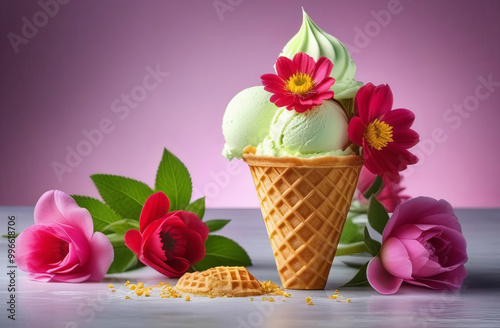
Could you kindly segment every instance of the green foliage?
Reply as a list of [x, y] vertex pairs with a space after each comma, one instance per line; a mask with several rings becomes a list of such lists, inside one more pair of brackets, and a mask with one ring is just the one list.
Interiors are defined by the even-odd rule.
[[91, 175], [91, 177], [105, 203], [123, 218], [139, 220], [140, 214], [143, 206], [146, 200], [154, 191], [144, 183], [133, 179], [115, 175], [99, 174]]
[[192, 183], [190, 175], [184, 164], [175, 156], [165, 148], [157, 171], [155, 183], [155, 191], [163, 191], [169, 199], [171, 203], [170, 211], [180, 210], [184, 210], [190, 203], [192, 192]]
[[370, 262], [366, 262], [359, 270], [353, 278], [343, 286], [346, 287], [352, 287], [369, 286], [369, 282], [368, 282], [366, 273], [368, 264]]
[[373, 196], [369, 200], [368, 212], [367, 214], [369, 223], [374, 230], [381, 234], [382, 234], [385, 227], [389, 219], [389, 216], [384, 206]]
[[209, 228], [209, 232], [212, 233], [217, 231], [221, 229], [228, 224], [231, 220], [219, 219], [213, 219], [215, 220], [211, 220], [205, 221], [205, 223], [208, 227]]
[[205, 243], [206, 253], [204, 259], [192, 266], [194, 270], [201, 271], [217, 266], [251, 266], [252, 264], [250, 257], [242, 247], [231, 239], [217, 235], [210, 235]]

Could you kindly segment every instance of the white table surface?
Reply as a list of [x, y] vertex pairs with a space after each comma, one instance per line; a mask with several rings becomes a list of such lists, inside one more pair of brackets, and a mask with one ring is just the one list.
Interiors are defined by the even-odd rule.
[[[144, 327], [328, 327], [500, 327], [500, 209], [458, 209], [456, 213], [462, 224], [464, 234], [468, 242], [469, 261], [466, 266], [469, 273], [460, 292], [436, 291], [406, 285], [397, 294], [389, 296], [381, 295], [369, 287], [357, 288], [340, 288], [346, 282], [353, 276], [356, 270], [343, 265], [341, 257], [335, 259], [326, 288], [319, 291], [303, 291], [289, 290], [293, 296], [283, 301], [281, 297], [275, 297], [276, 302], [261, 301], [257, 296], [253, 302], [248, 298], [218, 298], [192, 297], [190, 302], [180, 299], [163, 299], [159, 297], [135, 297], [124, 285], [126, 279], [133, 283], [140, 281], [153, 286], [161, 281], [175, 284], [176, 279], [169, 279], [147, 267], [127, 273], [108, 275], [103, 282], [74, 284], [33, 282], [27, 279], [26, 274], [17, 269], [15, 279], [16, 321], [8, 319], [9, 284], [7, 250], [7, 239], [1, 239], [0, 265], [2, 269], [0, 279], [0, 327], [105, 327], [109, 328]], [[260, 280], [279, 281], [271, 249], [259, 209], [228, 209], [222, 210], [208, 209], [204, 219], [222, 218], [234, 220], [219, 233], [234, 239], [247, 250], [255, 265], [248, 270]], [[17, 233], [33, 222], [33, 207], [4, 207], [0, 208], [0, 234], [7, 233], [8, 216], [15, 216]], [[351, 299], [351, 303], [339, 302], [328, 298], [338, 287], [341, 294]], [[315, 304], [310, 306], [305, 303], [305, 296], [310, 296]], [[110, 283], [115, 285], [116, 293], [112, 293], [108, 287]], [[125, 300], [125, 295], [130, 295], [133, 299]]]

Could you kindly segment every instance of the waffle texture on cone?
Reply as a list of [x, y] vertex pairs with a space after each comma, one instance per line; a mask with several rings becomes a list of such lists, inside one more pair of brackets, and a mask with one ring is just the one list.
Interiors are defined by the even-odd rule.
[[313, 158], [278, 157], [262, 156], [248, 153], [243, 155], [244, 161], [249, 165], [260, 202], [262, 212], [282, 283], [284, 288], [297, 289], [321, 289], [325, 287], [328, 276], [363, 163], [362, 156], [325, 156]]
[[185, 273], [177, 282], [176, 287], [179, 291], [193, 294], [214, 297], [241, 297], [261, 295], [262, 291], [260, 282], [243, 267], [238, 267], [218, 266], [201, 272]]

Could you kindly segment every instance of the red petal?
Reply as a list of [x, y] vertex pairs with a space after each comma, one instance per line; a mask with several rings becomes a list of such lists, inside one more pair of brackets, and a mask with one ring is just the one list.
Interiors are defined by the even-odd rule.
[[269, 92], [274, 93], [279, 92], [283, 92], [284, 90], [284, 82], [280, 77], [275, 74], [265, 74], [261, 76], [262, 83], [265, 87], [264, 89]]
[[354, 116], [349, 123], [348, 128], [348, 135], [350, 140], [354, 143], [360, 146], [364, 145], [363, 144], [363, 137], [365, 128], [365, 124], [363, 122], [360, 117]]
[[394, 143], [398, 144], [402, 147], [406, 148], [410, 148], [418, 144], [419, 140], [419, 134], [413, 130], [409, 129], [398, 131], [400, 130], [393, 130], [393, 137]]
[[369, 121], [372, 121], [376, 118], [378, 118], [391, 111], [393, 103], [393, 97], [392, 92], [389, 86], [385, 84], [383, 85], [379, 85], [375, 87], [374, 91], [371, 96], [369, 101], [370, 113], [368, 117]]
[[361, 87], [357, 92], [355, 98], [355, 109], [356, 107], [355, 115], [359, 116], [365, 123], [369, 123], [368, 119], [369, 115], [369, 100], [373, 91], [375, 87], [372, 83], [368, 83]]
[[279, 57], [276, 63], [276, 70], [279, 77], [285, 81], [287, 81], [291, 76], [297, 72], [297, 68], [294, 64], [289, 58], [282, 56], [280, 57]]
[[[318, 94], [323, 92], [325, 91], [329, 91], [331, 86], [334, 84], [335, 80], [336, 79], [330, 78], [326, 78], [317, 84], [315, 84], [314, 89]], [[331, 91], [332, 95], [333, 98], [333, 91]]]
[[133, 230], [128, 230], [125, 235], [124, 238], [125, 245], [137, 255], [141, 254], [142, 241], [142, 237], [141, 233], [137, 230], [135, 229], [131, 229]]
[[293, 59], [293, 63], [295, 66], [295, 72], [299, 72], [312, 76], [314, 72], [315, 66], [315, 64], [314, 59], [305, 53], [301, 52], [300, 52], [295, 55]]
[[145, 228], [154, 221], [162, 217], [167, 214], [170, 206], [170, 202], [167, 196], [162, 192], [160, 191], [150, 196], [149, 196], [144, 205], [140, 215], [140, 231], [144, 232]]
[[399, 128], [404, 129], [410, 128], [414, 121], [415, 117], [414, 113], [410, 110], [400, 108], [402, 109], [395, 109], [385, 114], [382, 119], [384, 121], [395, 128]]
[[333, 64], [328, 58], [324, 57], [320, 57], [316, 63], [314, 73], [312, 76], [312, 79], [317, 82], [323, 81], [325, 78], [329, 77], [331, 72], [333, 68]]
[[190, 229], [198, 233], [203, 241], [207, 239], [209, 231], [207, 225], [195, 214], [191, 212], [185, 211], [177, 211], [169, 213], [168, 217], [172, 216], [179, 217], [186, 225]]

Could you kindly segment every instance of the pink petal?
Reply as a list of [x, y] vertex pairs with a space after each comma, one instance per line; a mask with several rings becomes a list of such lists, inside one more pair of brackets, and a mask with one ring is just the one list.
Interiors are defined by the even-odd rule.
[[108, 238], [104, 234], [100, 232], [95, 232], [90, 242], [90, 252], [91, 254], [89, 262], [85, 270], [90, 273], [90, 278], [89, 276], [88, 281], [101, 281], [105, 276], [107, 272], [113, 261], [114, 253], [112, 245]]
[[143, 232], [150, 223], [161, 218], [167, 214], [170, 207], [170, 202], [167, 196], [163, 192], [159, 191], [149, 196], [144, 205], [140, 215], [140, 231]]
[[438, 224], [449, 227], [458, 231], [461, 232], [461, 228], [457, 218], [454, 213], [452, 206], [444, 200], [438, 200], [428, 197], [416, 197], [397, 206], [383, 233], [383, 240], [392, 234], [394, 230], [403, 225], [408, 224]]
[[377, 291], [382, 294], [392, 294], [396, 293], [399, 289], [403, 281], [401, 278], [395, 277], [388, 272], [384, 267], [379, 257], [374, 257], [369, 263], [367, 269], [367, 277], [370, 284]]
[[399, 240], [391, 237], [384, 242], [381, 249], [380, 256], [383, 265], [386, 270], [391, 274], [399, 278], [406, 279], [412, 279], [412, 264], [410, 260], [410, 257], [406, 249], [404, 244]]
[[404, 244], [412, 264], [412, 274], [413, 278], [421, 277], [425, 277], [438, 274], [443, 272], [442, 268], [440, 264], [430, 259], [430, 255], [428, 250], [417, 240], [412, 240], [404, 239], [400, 241]]
[[30, 273], [29, 278], [33, 280], [45, 282], [57, 282], [74, 283], [78, 283], [87, 281], [91, 274], [87, 272], [77, 272], [79, 273], [65, 274], [53, 274], [53, 275], [42, 273]]
[[35, 206], [34, 213], [34, 218], [35, 224], [40, 224], [59, 223], [74, 227], [82, 232], [88, 240], [91, 238], [93, 233], [93, 223], [91, 215], [86, 209], [79, 207], [72, 197], [59, 190], [51, 190], [42, 195]]
[[17, 266], [22, 270], [28, 272], [45, 272], [53, 267], [65, 257], [60, 252], [61, 239], [52, 232], [54, 230], [41, 225], [33, 225], [26, 228], [15, 240], [16, 258], [15, 258]]
[[467, 275], [467, 272], [464, 265], [461, 265], [454, 270], [447, 272], [434, 276], [426, 278], [420, 278], [413, 280], [409, 280], [405, 282], [415, 285], [439, 290], [455, 290], [460, 289]]

